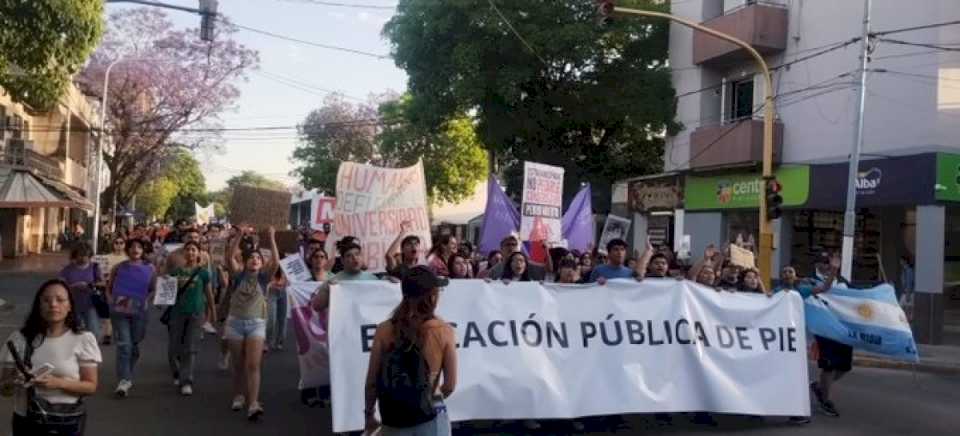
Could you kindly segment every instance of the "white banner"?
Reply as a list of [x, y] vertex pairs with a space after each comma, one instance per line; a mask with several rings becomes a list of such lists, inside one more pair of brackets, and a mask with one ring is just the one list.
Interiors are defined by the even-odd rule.
[[297, 341], [298, 357], [300, 372], [299, 390], [330, 385], [329, 357], [327, 331], [327, 313], [316, 313], [310, 306], [310, 298], [322, 283], [316, 282], [290, 283], [287, 289], [288, 301], [290, 305], [290, 316]]
[[326, 251], [331, 254], [336, 253], [335, 242], [347, 235], [359, 238], [368, 272], [385, 272], [384, 256], [387, 250], [400, 231], [402, 222], [410, 220], [412, 233], [421, 239], [421, 258], [425, 258], [431, 246], [431, 237], [424, 175], [422, 162], [407, 168], [384, 168], [344, 161], [339, 167], [337, 178], [337, 189], [333, 228], [327, 239]]
[[[612, 279], [605, 285], [542, 285], [536, 282], [488, 283], [478, 280], [453, 280], [441, 295], [438, 315], [455, 326], [458, 343], [458, 386], [447, 404], [452, 420], [551, 419], [630, 413], [701, 411], [738, 414], [778, 416], [810, 415], [803, 302], [797, 293], [779, 293], [770, 299], [762, 295], [720, 293], [692, 282], [669, 279], [647, 279], [642, 282]], [[399, 285], [383, 281], [353, 281], [336, 284], [331, 291], [330, 345], [334, 432], [358, 431], [364, 424], [364, 384], [375, 325], [386, 319], [401, 299]]]
[[201, 207], [198, 203], [195, 203], [195, 216], [196, 224], [201, 225], [209, 224], [215, 217], [215, 207], [212, 203], [205, 207]]
[[524, 162], [524, 185], [522, 195], [520, 236], [523, 241], [556, 241], [563, 239], [562, 232], [562, 216], [561, 212], [562, 204], [564, 168], [529, 162]]

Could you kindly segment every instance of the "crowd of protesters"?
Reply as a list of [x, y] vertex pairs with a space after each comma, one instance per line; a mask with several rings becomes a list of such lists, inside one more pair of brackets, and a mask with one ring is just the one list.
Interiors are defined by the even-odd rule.
[[[106, 271], [94, 259], [91, 245], [76, 240], [58, 280], [46, 283], [39, 290], [27, 325], [10, 339], [19, 345], [39, 337], [33, 356], [54, 352], [44, 348], [61, 346], [57, 339], [67, 330], [72, 336], [67, 347], [75, 347], [78, 361], [67, 365], [81, 370], [59, 370], [36, 384], [49, 387], [42, 395], [69, 402], [95, 391], [97, 383], [95, 367], [101, 360], [99, 346], [116, 345], [116, 396], [123, 399], [131, 393], [157, 281], [170, 276], [177, 282], [177, 302], [160, 319], [168, 331], [167, 357], [174, 385], [184, 397], [193, 395], [195, 386], [210, 382], [196, 379], [198, 346], [204, 334], [215, 334], [220, 341], [221, 355], [215, 364], [222, 370], [233, 369], [233, 411], [246, 410], [246, 418], [257, 421], [266, 413], [259, 399], [262, 361], [266, 352], [283, 350], [287, 319], [287, 279], [280, 268], [274, 228], [265, 229], [266, 241], [252, 227], [215, 224], [196, 226], [181, 220], [174, 225], [138, 225], [107, 236], [107, 256], [113, 259]], [[794, 266], [785, 266], [775, 289], [767, 289], [756, 268], [732, 263], [729, 246], [708, 246], [700, 258], [681, 260], [669, 247], [656, 247], [648, 241], [643, 250], [633, 250], [620, 238], [580, 251], [538, 242], [546, 255], [543, 262], [534, 261], [517, 235], [505, 235], [498, 250], [482, 254], [471, 244], [448, 234], [435, 236], [430, 252], [422, 254], [423, 243], [406, 222], [385, 255], [386, 273], [372, 274], [365, 269], [360, 241], [350, 235], [336, 242], [334, 254], [325, 250], [324, 234], [302, 230], [298, 245], [312, 280], [320, 284], [311, 299], [311, 308], [324, 314], [329, 308], [330, 285], [350, 280], [388, 280], [402, 284], [403, 301], [390, 320], [377, 328], [366, 390], [368, 427], [378, 427], [371, 410], [377, 402], [376, 368], [400, 344], [427, 338], [425, 352], [435, 393], [433, 418], [424, 434], [442, 434], [449, 426], [442, 400], [455, 390], [456, 360], [451, 331], [433, 314], [439, 297], [435, 290], [449, 279], [483, 279], [489, 281], [538, 281], [572, 285], [594, 283], [602, 286], [609, 280], [686, 279], [720, 293], [739, 292], [771, 295], [775, 292], [795, 291], [805, 295], [826, 292], [833, 286], [847, 286], [837, 274], [838, 260], [825, 252], [818, 260], [812, 278], [800, 278]], [[851, 370], [852, 350], [846, 345], [817, 337], [819, 375], [810, 388], [822, 411], [829, 416], [840, 415], [831, 398], [833, 384]], [[10, 353], [4, 353], [3, 382], [24, 392]], [[34, 434], [25, 409], [15, 408], [15, 434]], [[329, 403], [329, 390], [303, 393], [302, 401], [310, 406]], [[694, 413], [693, 422], [716, 425], [711, 414]], [[588, 421], [571, 420], [573, 431], [583, 431]], [[530, 431], [540, 428], [540, 423], [528, 419], [521, 424]], [[671, 414], [656, 414], [657, 422], [672, 422]], [[809, 423], [809, 417], [793, 417], [791, 423]], [[213, 251], [215, 244], [223, 248], [221, 254]]]

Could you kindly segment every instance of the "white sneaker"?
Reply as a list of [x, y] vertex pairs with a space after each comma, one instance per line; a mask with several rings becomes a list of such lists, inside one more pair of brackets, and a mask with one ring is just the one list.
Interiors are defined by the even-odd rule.
[[209, 334], [215, 335], [217, 332], [216, 328], [210, 322], [206, 322], [202, 327], [203, 331]]
[[133, 383], [129, 380], [121, 380], [118, 384], [117, 389], [116, 387], [115, 393], [118, 397], [123, 398], [128, 396], [129, 392], [133, 385]]
[[231, 407], [232, 411], [241, 411], [245, 404], [245, 397], [241, 395], [239, 395], [234, 397]]
[[225, 353], [221, 353], [218, 362], [218, 370], [225, 371], [229, 370], [230, 364], [230, 356], [229, 352]]
[[193, 395], [192, 385], [186, 384], [181, 387], [180, 391], [181, 395], [185, 396], [189, 396]]

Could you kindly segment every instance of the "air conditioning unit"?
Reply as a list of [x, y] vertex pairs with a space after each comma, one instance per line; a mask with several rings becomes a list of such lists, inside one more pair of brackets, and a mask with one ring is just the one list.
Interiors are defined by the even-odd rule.
[[26, 166], [26, 157], [27, 141], [20, 139], [12, 139], [8, 141], [5, 156], [5, 163], [11, 165]]

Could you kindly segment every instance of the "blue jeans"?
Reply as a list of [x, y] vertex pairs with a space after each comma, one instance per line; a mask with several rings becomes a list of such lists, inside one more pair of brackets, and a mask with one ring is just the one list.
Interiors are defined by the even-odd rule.
[[267, 299], [268, 307], [267, 334], [267, 340], [266, 344], [271, 347], [283, 346], [286, 334], [287, 326], [287, 295], [285, 290], [281, 290], [271, 289]]
[[133, 370], [139, 358], [139, 343], [144, 339], [148, 316], [146, 312], [135, 315], [130, 315], [114, 313], [111, 314], [111, 319], [114, 331], [114, 337], [116, 344], [116, 367], [117, 375], [119, 380], [133, 380]]
[[95, 309], [92, 305], [85, 313], [78, 313], [81, 322], [86, 330], [92, 333], [98, 341], [100, 338], [100, 319]]

